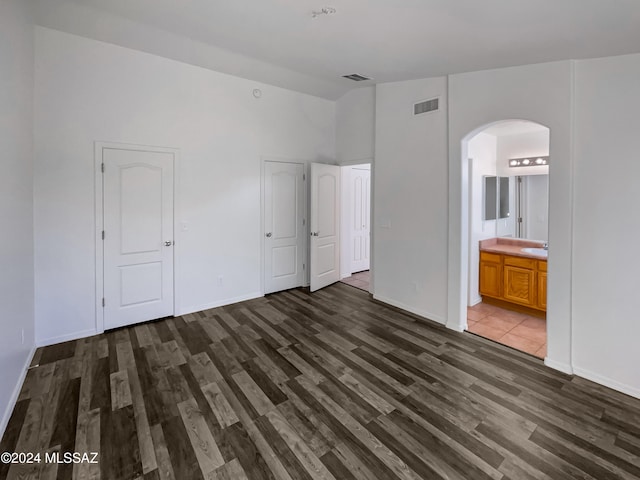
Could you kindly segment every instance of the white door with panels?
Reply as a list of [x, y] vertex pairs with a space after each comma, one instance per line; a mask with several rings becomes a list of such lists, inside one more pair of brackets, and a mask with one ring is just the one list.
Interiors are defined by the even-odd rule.
[[114, 148], [102, 148], [103, 208], [103, 222], [104, 328], [109, 329], [174, 315], [174, 153], [164, 152]]
[[310, 225], [311, 235], [310, 250], [310, 283], [311, 291], [315, 291], [340, 280], [340, 210], [341, 206], [340, 199], [340, 184], [341, 170], [339, 166], [311, 163], [311, 192]]
[[360, 168], [352, 168], [350, 177], [351, 185], [351, 210], [350, 214], [351, 236], [351, 273], [369, 270], [370, 266], [370, 169]]
[[270, 293], [302, 286], [304, 281], [305, 225], [304, 212], [305, 208], [304, 187], [304, 164], [294, 163], [265, 161], [264, 168], [264, 196], [263, 200], [264, 212], [264, 287], [265, 293]]

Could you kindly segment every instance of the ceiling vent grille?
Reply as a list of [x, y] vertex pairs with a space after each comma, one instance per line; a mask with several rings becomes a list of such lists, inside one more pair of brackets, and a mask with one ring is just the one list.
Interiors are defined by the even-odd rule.
[[343, 75], [343, 78], [349, 79], [355, 81], [363, 81], [370, 80], [370, 78], [357, 74], [353, 73], [355, 74]]
[[439, 110], [439, 98], [432, 99], [421, 102], [414, 104], [414, 115], [418, 115]]

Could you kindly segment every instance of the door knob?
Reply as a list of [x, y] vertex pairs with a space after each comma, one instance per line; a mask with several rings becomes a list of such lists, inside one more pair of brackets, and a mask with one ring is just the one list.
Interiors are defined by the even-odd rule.
[[264, 235], [268, 238], [272, 237], [272, 234], [273, 233], [269, 232]]
[[166, 246], [170, 246], [174, 243], [171, 241], [165, 241], [164, 244]]

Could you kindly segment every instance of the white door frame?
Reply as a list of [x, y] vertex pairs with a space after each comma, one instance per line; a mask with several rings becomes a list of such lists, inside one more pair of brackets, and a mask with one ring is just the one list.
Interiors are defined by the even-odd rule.
[[261, 272], [260, 287], [262, 296], [265, 295], [265, 209], [264, 201], [265, 187], [265, 168], [266, 162], [275, 162], [302, 165], [303, 169], [303, 197], [304, 203], [302, 213], [305, 221], [303, 227], [303, 249], [302, 254], [304, 261], [305, 268], [303, 274], [303, 287], [309, 286], [309, 259], [308, 255], [309, 241], [308, 200], [309, 190], [307, 186], [309, 177], [308, 166], [311, 161], [301, 160], [296, 160], [278, 157], [268, 156], [262, 156], [260, 164], [261, 171], [260, 194], [260, 250]]
[[175, 148], [150, 146], [112, 142], [96, 141], [94, 145], [94, 179], [95, 201], [95, 303], [96, 321], [95, 326], [97, 335], [104, 332], [104, 311], [102, 303], [104, 295], [104, 244], [102, 238], [102, 232], [104, 228], [104, 210], [103, 179], [102, 166], [104, 149], [116, 149], [163, 153], [172, 153], [174, 160], [174, 183], [173, 187], [174, 199], [174, 226], [174, 279], [173, 283], [174, 297], [174, 305], [173, 316], [179, 315], [181, 311], [178, 283], [175, 279], [178, 277], [181, 242], [179, 236], [179, 194], [178, 190], [180, 166], [180, 150]]
[[[369, 272], [369, 293], [374, 294], [374, 279], [375, 275], [374, 260], [375, 257], [374, 252], [375, 248], [374, 219], [375, 217], [374, 212], [375, 204], [374, 200], [375, 180], [375, 164], [373, 158], [365, 158], [356, 160], [346, 161], [340, 164], [341, 167], [351, 167], [361, 165], [370, 165], [370, 223], [370, 256], [369, 260], [370, 264]], [[341, 253], [341, 262], [340, 269], [342, 273], [344, 265], [341, 264], [345, 261]]]

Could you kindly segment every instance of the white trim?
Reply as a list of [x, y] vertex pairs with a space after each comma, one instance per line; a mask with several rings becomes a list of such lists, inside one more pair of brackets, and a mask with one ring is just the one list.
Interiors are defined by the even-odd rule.
[[[95, 324], [95, 330], [90, 335], [104, 333], [104, 310], [102, 304], [102, 300], [104, 293], [104, 259], [103, 242], [101, 236], [104, 226], [104, 206], [102, 165], [103, 161], [102, 151], [106, 148], [164, 153], [171, 153], [173, 157], [173, 224], [174, 254], [173, 315], [177, 316], [176, 312], [181, 310], [181, 299], [178, 279], [179, 275], [181, 239], [177, 238], [181, 232], [179, 227], [181, 218], [179, 204], [179, 192], [180, 150], [176, 148], [100, 141], [94, 141], [94, 179], [95, 201]], [[73, 334], [48, 340], [64, 341], [80, 338]], [[67, 338], [64, 340], [59, 340], [59, 338]]]
[[640, 399], [640, 389], [626, 384], [621, 383], [608, 377], [578, 367], [574, 367], [574, 373], [576, 375], [604, 386], [618, 391], [636, 398]]
[[187, 307], [182, 311], [176, 314], [178, 316], [185, 315], [210, 309], [229, 305], [241, 302], [255, 299], [264, 297], [264, 294], [260, 292], [254, 292], [249, 294], [239, 296], [194, 307]]
[[373, 164], [373, 158], [369, 157], [361, 159], [354, 159], [350, 160], [342, 161], [337, 165], [339, 166], [350, 166], [365, 165], [367, 164], [372, 166]]
[[95, 330], [82, 330], [84, 331], [75, 332], [59, 336], [42, 339], [37, 339], [36, 344], [37, 347], [43, 347], [56, 344], [79, 339], [84, 338], [90, 337], [102, 333]]
[[3, 437], [9, 422], [11, 416], [17, 403], [22, 387], [25, 381], [28, 370], [37, 348], [34, 345], [31, 349], [24, 366], [12, 393], [0, 423], [0, 438]]
[[401, 309], [406, 311], [420, 316], [432, 321], [445, 325], [445, 319], [442, 317], [407, 305], [392, 299], [374, 294], [373, 297], [374, 299], [379, 301]]
[[554, 369], [567, 374], [572, 375], [574, 374], [574, 368], [570, 365], [562, 362], [558, 362], [553, 360], [546, 357], [544, 360], [544, 364], [550, 368]]

